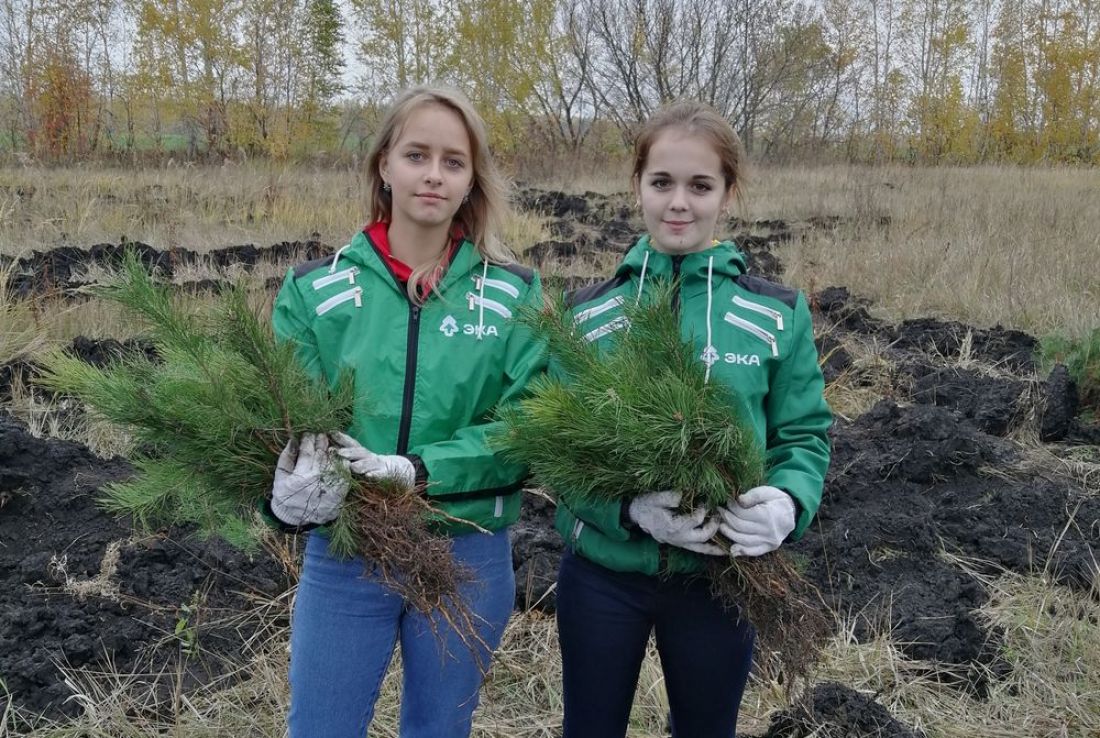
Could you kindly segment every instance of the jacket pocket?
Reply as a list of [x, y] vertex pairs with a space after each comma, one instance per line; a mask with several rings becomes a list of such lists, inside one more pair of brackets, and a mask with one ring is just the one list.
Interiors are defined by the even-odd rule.
[[761, 304], [748, 300], [737, 295], [732, 298], [733, 303], [740, 307], [768, 317], [775, 321], [777, 331], [783, 331], [784, 329], [782, 312]]
[[730, 324], [755, 337], [761, 341], [769, 345], [771, 352], [773, 358], [779, 356], [777, 340], [774, 334], [746, 320], [728, 312], [723, 318]]
[[616, 308], [624, 304], [625, 300], [623, 296], [620, 295], [609, 299], [599, 304], [581, 311], [574, 315], [574, 322], [578, 325], [609, 310]]
[[316, 306], [315, 311], [318, 316], [323, 315], [336, 307], [346, 302], [354, 300], [355, 305], [358, 309], [362, 304], [362, 288], [358, 287], [354, 287], [331, 297]]
[[480, 276], [473, 276], [476, 290], [481, 291], [483, 287], [497, 290], [507, 294], [514, 299], [519, 299], [519, 290], [514, 286], [505, 281], [488, 278], [483, 278]]
[[594, 341], [608, 334], [621, 329], [629, 327], [630, 323], [629, 319], [625, 316], [619, 316], [602, 326], [586, 333], [583, 337], [585, 341], [590, 342]]
[[496, 313], [506, 319], [511, 319], [512, 313], [506, 306], [499, 302], [488, 298], [483, 298], [473, 292], [467, 292], [468, 307], [470, 311], [474, 310], [476, 306], [479, 306]]
[[318, 290], [333, 284], [346, 280], [349, 285], [354, 285], [356, 276], [359, 272], [359, 267], [351, 267], [346, 269], [331, 273], [314, 280], [312, 284], [314, 290]]

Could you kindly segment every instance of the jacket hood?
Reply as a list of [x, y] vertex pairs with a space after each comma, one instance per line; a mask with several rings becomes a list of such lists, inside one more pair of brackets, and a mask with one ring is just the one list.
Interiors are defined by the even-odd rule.
[[747, 269], [746, 259], [732, 241], [717, 242], [708, 249], [675, 257], [657, 250], [652, 246], [650, 238], [648, 234], [642, 236], [630, 250], [616, 270], [616, 276], [636, 276], [642, 281], [655, 277], [672, 278], [674, 259], [680, 259], [679, 275], [684, 283], [693, 282], [695, 278], [708, 279], [708, 269], [712, 278], [734, 278], [745, 273]]

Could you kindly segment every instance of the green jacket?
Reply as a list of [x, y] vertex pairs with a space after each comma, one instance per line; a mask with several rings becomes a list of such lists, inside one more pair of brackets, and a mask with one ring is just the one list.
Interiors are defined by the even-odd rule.
[[[300, 360], [312, 374], [334, 386], [344, 371], [353, 374], [358, 403], [348, 433], [377, 454], [404, 454], [412, 460], [426, 493], [444, 514], [498, 531], [518, 519], [526, 467], [499, 458], [486, 444], [494, 409], [521, 396], [529, 379], [545, 368], [545, 350], [533, 338], [530, 330], [513, 319], [521, 305], [542, 303], [541, 283], [536, 272], [514, 265], [487, 265], [471, 241], [461, 243], [437, 288], [421, 307], [414, 304], [366, 234], [361, 232], [335, 256], [308, 262], [289, 271], [274, 304], [273, 325], [277, 338], [296, 342]], [[470, 527], [440, 520], [439, 527], [452, 533], [469, 531]]]
[[[833, 418], [823, 396], [824, 383], [813, 338], [811, 315], [802, 293], [745, 273], [745, 260], [732, 242], [719, 243], [705, 251], [674, 257], [654, 250], [646, 235], [630, 250], [611, 279], [578, 291], [570, 296], [574, 318], [587, 339], [605, 347], [614, 333], [627, 325], [622, 315], [623, 303], [638, 299], [652, 283], [680, 278], [680, 287], [674, 295], [672, 308], [679, 311], [684, 339], [694, 341], [702, 362], [711, 361], [710, 381], [722, 381], [734, 388], [743, 404], [742, 414], [751, 424], [766, 452], [767, 484], [786, 490], [795, 499], [798, 514], [791, 540], [801, 537], [818, 509], [830, 454], [827, 432]], [[555, 525], [573, 551], [612, 570], [647, 573], [687, 573], [702, 570], [705, 557], [676, 547], [661, 545], [626, 521], [621, 503], [559, 503]]]

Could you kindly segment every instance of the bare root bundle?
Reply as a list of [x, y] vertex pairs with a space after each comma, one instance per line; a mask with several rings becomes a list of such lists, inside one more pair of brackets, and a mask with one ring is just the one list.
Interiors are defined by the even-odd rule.
[[476, 627], [477, 621], [462, 593], [462, 587], [475, 581], [474, 573], [469, 567], [454, 561], [451, 537], [434, 531], [430, 521], [437, 512], [426, 499], [414, 490], [391, 483], [355, 479], [339, 518], [332, 528], [332, 547], [337, 554], [360, 556], [367, 564], [366, 575], [376, 578], [404, 600], [408, 606], [428, 616], [434, 634], [441, 638], [443, 626], [451, 628], [475, 655], [487, 651]]
[[738, 617], [745, 617], [756, 626], [758, 663], [768, 670], [777, 670], [787, 678], [783, 680], [789, 690], [797, 678], [806, 676], [831, 633], [824, 603], [817, 588], [800, 574], [788, 555], [780, 550], [759, 557], [715, 558], [707, 570], [712, 596]]

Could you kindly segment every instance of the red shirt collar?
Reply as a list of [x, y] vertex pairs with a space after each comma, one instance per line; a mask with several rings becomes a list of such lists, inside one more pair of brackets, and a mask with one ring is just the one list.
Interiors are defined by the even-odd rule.
[[[364, 232], [375, 246], [395, 276], [403, 283], [407, 283], [413, 271], [411, 267], [393, 255], [388, 238], [388, 222], [378, 221], [364, 228]], [[446, 257], [442, 265], [444, 271], [450, 263], [463, 239], [461, 227], [456, 224], [451, 231], [451, 240]], [[422, 293], [425, 293], [433, 287], [434, 283], [427, 281], [422, 286]]]

